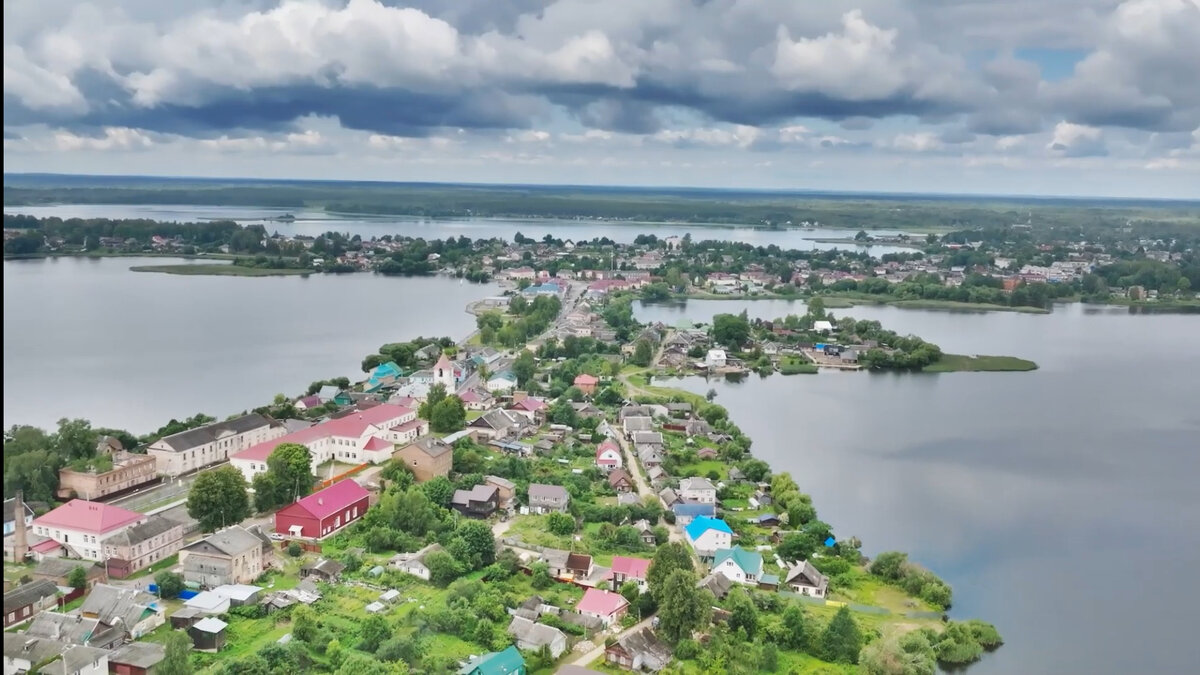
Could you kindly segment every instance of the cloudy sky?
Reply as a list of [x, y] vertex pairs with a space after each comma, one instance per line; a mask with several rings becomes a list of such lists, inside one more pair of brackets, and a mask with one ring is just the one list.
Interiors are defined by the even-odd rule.
[[651, 185], [1200, 198], [1200, 0], [266, 0], [4, 0], [4, 171], [254, 177]]

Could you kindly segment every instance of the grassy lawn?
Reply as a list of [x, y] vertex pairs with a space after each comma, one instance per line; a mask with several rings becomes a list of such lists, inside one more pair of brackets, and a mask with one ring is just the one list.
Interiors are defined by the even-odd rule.
[[687, 477], [695, 476], [706, 477], [710, 471], [715, 471], [722, 480], [728, 476], [729, 465], [718, 460], [704, 460], [691, 464], [684, 465], [680, 467], [680, 475]]
[[166, 569], [170, 569], [178, 564], [178, 553], [169, 557], [159, 561], [150, 566], [131, 575], [128, 579], [136, 579], [151, 576], [160, 571]]
[[1009, 356], [974, 356], [950, 354], [944, 354], [940, 360], [924, 368], [922, 372], [1012, 372], [1036, 370], [1038, 366], [1035, 362]]
[[149, 272], [179, 275], [241, 276], [246, 277], [281, 276], [310, 274], [314, 271], [307, 269], [278, 269], [247, 267], [235, 265], [217, 264], [180, 264], [178, 265], [160, 265], [132, 266], [129, 270], [137, 272]]

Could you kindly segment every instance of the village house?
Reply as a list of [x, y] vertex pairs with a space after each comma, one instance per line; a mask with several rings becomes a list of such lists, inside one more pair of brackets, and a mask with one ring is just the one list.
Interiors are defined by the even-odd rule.
[[86, 644], [100, 648], [111, 649], [125, 642], [127, 637], [124, 627], [107, 625], [94, 618], [86, 618], [77, 614], [64, 614], [53, 611], [44, 611], [35, 616], [22, 633], [26, 637], [49, 639], [71, 644]]
[[415, 410], [390, 404], [382, 404], [354, 411], [346, 415], [257, 444], [233, 455], [229, 461], [243, 473], [249, 483], [255, 475], [266, 472], [268, 456], [282, 443], [297, 443], [310, 449], [312, 468], [315, 474], [318, 466], [330, 460], [356, 464], [367, 463], [378, 464], [391, 459], [397, 444], [407, 444], [428, 433], [428, 422], [418, 418]]
[[713, 572], [722, 574], [736, 583], [750, 585], [756, 585], [763, 573], [763, 560], [762, 555], [756, 552], [747, 550], [738, 545], [731, 548], [717, 550], [714, 555], [712, 567]]
[[[548, 406], [545, 401], [539, 398], [526, 396], [522, 396], [507, 408], [511, 412], [523, 416], [530, 423], [539, 424], [545, 420], [545, 416]], [[514, 398], [517, 399], [517, 394], [514, 394]]]
[[155, 675], [157, 665], [165, 659], [165, 647], [161, 644], [145, 641], [127, 643], [108, 654], [108, 672], [112, 675]]
[[56, 606], [59, 592], [57, 586], [51, 581], [42, 579], [26, 583], [6, 592], [3, 597], [4, 619], [4, 628], [6, 629], [29, 620], [44, 609], [50, 609]]
[[576, 376], [573, 382], [574, 386], [580, 389], [582, 393], [588, 396], [594, 396], [599, 380], [596, 376], [584, 373]]
[[633, 527], [638, 530], [640, 538], [643, 544], [650, 546], [656, 545], [657, 539], [652, 527], [647, 519], [640, 519], [634, 523]]
[[629, 493], [634, 491], [636, 487], [630, 474], [623, 469], [614, 469], [608, 476], [608, 483], [617, 493]]
[[712, 593], [717, 600], [723, 600], [734, 587], [734, 582], [724, 575], [719, 573], [711, 572], [697, 583], [697, 588], [707, 590]]
[[68, 643], [48, 638], [31, 636], [27, 634], [4, 632], [4, 675], [20, 675], [34, 671], [36, 666], [46, 662], [62, 653], [71, 646]]
[[56, 495], [59, 499], [69, 499], [79, 497], [89, 500], [95, 500], [142, 485], [160, 480], [158, 472], [157, 460], [152, 456], [121, 451], [111, 454], [112, 469], [105, 471], [90, 471], [65, 468], [59, 470], [59, 484]]
[[488, 412], [467, 424], [468, 428], [476, 430], [481, 437], [488, 439], [500, 439], [519, 436], [528, 423], [527, 419], [521, 415], [511, 411], [501, 409], [497, 409]]
[[507, 509], [511, 509], [515, 495], [516, 485], [512, 481], [498, 476], [489, 475], [484, 478], [484, 484], [495, 487], [498, 491], [498, 500], [499, 508]]
[[458, 675], [527, 675], [525, 662], [518, 649], [514, 644], [503, 650], [474, 657], [458, 670]]
[[808, 561], [801, 561], [791, 566], [784, 577], [784, 584], [791, 590], [802, 595], [820, 598], [825, 597], [828, 587], [828, 578], [820, 572]]
[[493, 514], [499, 508], [499, 490], [493, 485], [477, 485], [469, 490], [456, 490], [452, 498], [450, 506], [455, 510], [468, 517], [485, 518]]
[[[15, 532], [17, 521], [17, 499], [14, 497], [3, 501], [3, 513], [4, 517], [3, 530], [3, 536], [7, 537]], [[35, 515], [33, 509], [26, 503], [22, 500], [20, 509], [24, 515], [23, 519], [27, 528], [32, 525]]]
[[413, 473], [417, 482], [424, 482], [440, 476], [448, 476], [452, 467], [453, 457], [453, 449], [451, 445], [438, 438], [430, 436], [424, 436], [395, 451], [392, 456], [397, 462], [401, 463]]
[[680, 495], [684, 501], [708, 504], [715, 504], [716, 500], [717, 488], [708, 479], [699, 477], [681, 479], [680, 484]]
[[96, 619], [108, 626], [119, 627], [131, 639], [137, 639], [147, 634], [165, 623], [165, 615], [163, 606], [157, 597], [143, 590], [113, 586], [106, 584], [97, 584], [85, 598], [80, 610], [80, 615], [85, 618]]
[[681, 501], [677, 501], [670, 507], [676, 518], [676, 524], [683, 526], [689, 525], [694, 519], [702, 517], [714, 518], [716, 514], [716, 509], [714, 504]]
[[658, 639], [648, 627], [619, 638], [615, 643], [607, 647], [605, 653], [605, 661], [621, 668], [637, 672], [641, 671], [656, 672], [663, 670], [673, 657], [670, 646]]
[[340, 577], [341, 573], [345, 570], [345, 565], [338, 561], [322, 557], [316, 560], [305, 564], [301, 567], [300, 574], [302, 578], [309, 578], [316, 579], [331, 583], [337, 581]]
[[171, 556], [180, 550], [183, 542], [183, 523], [160, 515], [155, 515], [142, 522], [125, 529], [105, 541], [103, 550], [109, 575], [115, 578], [122, 579]]
[[209, 588], [230, 584], [247, 584], [258, 578], [268, 568], [273, 549], [270, 540], [257, 525], [249, 529], [234, 525], [184, 547], [180, 551], [179, 558], [185, 581]]
[[65, 587], [70, 586], [68, 578], [74, 569], [78, 567], [84, 569], [87, 581], [87, 590], [106, 578], [107, 574], [103, 564], [58, 558], [47, 557], [39, 561], [31, 573], [33, 580], [44, 579], [50, 581], [56, 585]]
[[103, 560], [104, 544], [128, 528], [148, 520], [145, 515], [111, 505], [75, 499], [33, 520], [32, 533], [50, 540], [33, 546], [36, 552], [47, 555], [59, 550], [65, 551], [67, 556], [95, 561]]
[[712, 558], [717, 550], [731, 548], [733, 533], [728, 524], [722, 520], [706, 516], [701, 516], [696, 518], [684, 528], [687, 540], [698, 556], [703, 559]]
[[538, 652], [545, 648], [552, 658], [556, 659], [567, 649], [567, 639], [565, 634], [559, 629], [518, 616], [514, 616], [507, 629], [508, 634], [514, 638], [517, 648], [523, 651], [531, 651]]
[[277, 534], [321, 540], [362, 517], [368, 509], [370, 496], [367, 490], [353, 480], [347, 479], [303, 498], [277, 511], [274, 516], [275, 530]]
[[607, 470], [620, 469], [623, 465], [623, 459], [619, 445], [611, 439], [606, 439], [597, 445], [595, 463], [600, 469]]
[[613, 556], [611, 570], [607, 578], [611, 580], [611, 587], [615, 590], [619, 590], [626, 581], [634, 581], [637, 585], [640, 592], [644, 592], [648, 589], [647, 582], [647, 574], [651, 560], [622, 556]]
[[628, 609], [629, 605], [628, 601], [620, 594], [595, 588], [588, 588], [585, 592], [583, 597], [576, 606], [576, 611], [585, 616], [590, 616], [599, 619], [606, 627], [610, 627], [618, 622]]
[[569, 502], [570, 496], [566, 489], [561, 486], [530, 483], [528, 491], [529, 508], [533, 513], [544, 514], [554, 512], [566, 512]]
[[389, 565], [393, 568], [416, 577], [425, 581], [430, 581], [431, 573], [425, 562], [426, 558], [432, 553], [444, 550], [441, 545], [436, 543], [427, 546], [413, 553], [402, 553], [395, 556], [389, 561]]
[[278, 422], [260, 414], [252, 413], [229, 420], [213, 423], [167, 436], [151, 444], [146, 452], [156, 459], [158, 473], [164, 476], [173, 477], [226, 461], [230, 456], [253, 446], [285, 435], [285, 430]]
[[595, 569], [593, 559], [590, 555], [570, 552], [564, 564], [564, 573], [572, 579], [576, 581], [586, 580], [591, 577]]

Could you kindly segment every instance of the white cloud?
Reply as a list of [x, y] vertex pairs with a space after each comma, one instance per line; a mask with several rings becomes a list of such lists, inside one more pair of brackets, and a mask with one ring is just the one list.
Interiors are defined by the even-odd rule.
[[3, 75], [5, 96], [15, 96], [31, 109], [38, 110], [61, 108], [78, 112], [86, 110], [88, 106], [82, 94], [66, 75], [52, 72], [28, 59], [24, 49], [19, 46], [6, 44], [4, 48], [4, 66]]
[[856, 9], [842, 16], [842, 33], [829, 33], [819, 37], [794, 40], [785, 26], [779, 28], [772, 72], [788, 89], [816, 91], [853, 100], [887, 98], [897, 93], [906, 82], [901, 59], [896, 54], [897, 30], [879, 28], [866, 21], [861, 11]]
[[155, 145], [150, 136], [137, 129], [109, 127], [104, 130], [104, 135], [99, 137], [82, 136], [66, 131], [59, 131], [54, 136], [56, 150], [67, 152], [78, 151], [146, 150]]
[[928, 152], [940, 150], [944, 147], [943, 143], [937, 135], [931, 132], [914, 132], [916, 133], [901, 134], [896, 136], [890, 143], [890, 147], [898, 150], [912, 152]]
[[1105, 155], [1107, 151], [1102, 130], [1094, 127], [1062, 121], [1055, 126], [1051, 141], [1047, 144], [1046, 149], [1053, 154], [1064, 157], [1081, 157]]

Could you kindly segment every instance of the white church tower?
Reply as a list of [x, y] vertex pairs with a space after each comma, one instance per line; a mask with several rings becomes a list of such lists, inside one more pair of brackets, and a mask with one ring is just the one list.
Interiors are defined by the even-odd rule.
[[447, 393], [454, 393], [457, 389], [454, 365], [443, 352], [433, 369], [433, 384], [444, 384]]

